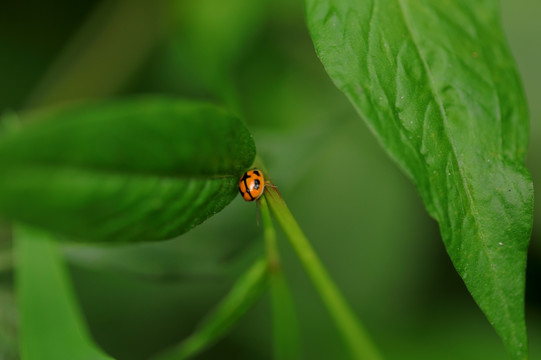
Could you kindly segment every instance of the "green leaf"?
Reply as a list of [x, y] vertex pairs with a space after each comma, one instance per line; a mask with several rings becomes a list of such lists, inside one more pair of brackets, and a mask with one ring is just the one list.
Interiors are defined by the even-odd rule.
[[17, 294], [20, 322], [20, 346], [21, 358], [25, 360], [42, 359], [72, 360], [77, 359], [111, 359], [95, 346], [87, 331], [83, 318], [77, 306], [69, 281], [65, 265], [60, 254], [59, 246], [50, 235], [20, 227], [15, 230], [15, 247], [17, 262], [16, 280]]
[[0, 215], [79, 239], [101, 241], [134, 241], [166, 239], [182, 234], [222, 209], [237, 195], [237, 180], [243, 171], [252, 164], [255, 154], [255, 147], [250, 133], [239, 119], [211, 105], [200, 103], [159, 98], [145, 98], [128, 101], [80, 105], [72, 108], [27, 116], [33, 123], [0, 139]]
[[508, 350], [517, 359], [528, 358], [524, 317], [524, 286], [526, 254], [532, 223], [532, 182], [523, 164], [527, 145], [528, 129], [527, 107], [519, 79], [501, 28], [498, 1], [453, 1], [403, 0], [389, 1], [307, 0], [307, 20], [316, 49], [328, 73], [339, 89], [343, 91], [380, 140], [384, 147], [414, 181], [430, 214], [438, 221], [446, 248], [455, 266], [475, 300], [501, 337]]
[[177, 360], [189, 358], [199, 353], [213, 344], [237, 323], [237, 322], [263, 293], [267, 286], [268, 272], [267, 262], [263, 259], [258, 259], [245, 273], [241, 275], [225, 298], [219, 303], [215, 309], [208, 314], [207, 318], [203, 320], [191, 335], [178, 345], [152, 358], [155, 360]]

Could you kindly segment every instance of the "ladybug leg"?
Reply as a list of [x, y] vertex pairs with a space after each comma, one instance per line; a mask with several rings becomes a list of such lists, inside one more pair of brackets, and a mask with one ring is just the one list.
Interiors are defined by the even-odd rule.
[[265, 187], [267, 187], [267, 186], [274, 189], [280, 198], [282, 198], [282, 196], [277, 186], [273, 184], [273, 183], [269, 181], [265, 181]]
[[267, 180], [266, 182], [265, 180], [265, 186], [268, 186], [274, 189], [278, 189], [276, 185], [275, 185], [271, 182]]

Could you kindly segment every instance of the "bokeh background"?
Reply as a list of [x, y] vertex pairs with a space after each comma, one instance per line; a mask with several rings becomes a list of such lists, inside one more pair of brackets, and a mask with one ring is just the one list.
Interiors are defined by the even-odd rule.
[[[331, 274], [388, 359], [508, 359], [501, 342], [467, 292], [445, 252], [436, 223], [426, 213], [413, 185], [386, 155], [346, 99], [332, 84], [315, 54], [305, 25], [302, 1], [277, 0], [107, 1], [32, 1], [0, 3], [0, 112], [15, 115], [27, 109], [83, 99], [125, 97], [137, 94], [164, 94], [217, 101], [241, 115], [255, 136], [259, 155], [263, 158], [272, 177]], [[255, 204], [247, 204], [239, 197], [225, 210], [182, 237], [165, 242], [118, 247], [74, 245], [63, 246], [76, 293], [95, 342], [117, 359], [143, 359], [188, 335], [198, 321], [227, 292], [236, 277], [262, 250], [261, 228], [257, 224]], [[538, 0], [502, 0], [503, 23], [530, 102], [531, 136], [528, 164], [535, 183], [541, 179], [541, 4]], [[280, 251], [299, 317], [305, 359], [346, 359], [345, 348], [313, 287], [285, 240], [280, 237]], [[268, 293], [239, 323], [232, 332], [198, 359], [270, 359], [272, 355], [272, 321]], [[17, 359], [16, 302], [13, 293], [13, 268], [9, 226], [0, 224], [0, 359]], [[537, 211], [528, 261], [526, 307], [532, 359], [541, 359], [541, 217]]]

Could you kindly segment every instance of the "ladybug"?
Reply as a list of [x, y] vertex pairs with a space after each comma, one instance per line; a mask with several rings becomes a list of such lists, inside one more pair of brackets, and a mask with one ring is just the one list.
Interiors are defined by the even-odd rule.
[[243, 198], [247, 201], [254, 201], [258, 199], [263, 194], [265, 185], [264, 177], [261, 171], [257, 169], [253, 169], [244, 173], [239, 182], [239, 191]]

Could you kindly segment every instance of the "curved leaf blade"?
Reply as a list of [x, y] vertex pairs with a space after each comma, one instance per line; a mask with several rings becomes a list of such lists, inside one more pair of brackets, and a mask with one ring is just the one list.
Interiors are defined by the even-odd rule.
[[39, 359], [96, 359], [112, 359], [100, 350], [93, 342], [89, 334], [82, 315], [76, 304], [69, 282], [67, 271], [61, 257], [59, 246], [54, 240], [52, 236], [22, 227], [17, 227], [15, 233], [15, 249], [18, 264], [16, 274], [17, 295], [20, 318], [20, 345], [21, 357], [26, 360]]
[[524, 164], [528, 133], [527, 108], [518, 76], [504, 39], [499, 19], [498, 3], [491, 1], [428, 1], [398, 0], [392, 1], [306, 0], [309, 29], [319, 57], [338, 88], [344, 92], [390, 154], [414, 181], [430, 214], [438, 221], [447, 251], [473, 297], [501, 337], [508, 350], [517, 358], [527, 358], [526, 333], [524, 319], [524, 287], [526, 254], [532, 223], [532, 183]]
[[128, 101], [81, 105], [44, 114], [29, 116], [33, 123], [0, 139], [0, 215], [83, 240], [102, 241], [134, 241], [167, 239], [182, 234], [222, 209], [236, 196], [238, 177], [252, 163], [255, 156], [255, 146], [248, 130], [240, 120], [220, 109], [208, 104], [159, 98], [148, 98]]

